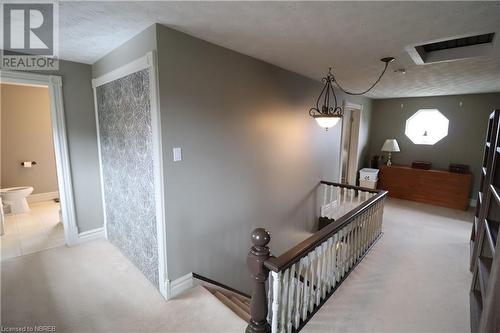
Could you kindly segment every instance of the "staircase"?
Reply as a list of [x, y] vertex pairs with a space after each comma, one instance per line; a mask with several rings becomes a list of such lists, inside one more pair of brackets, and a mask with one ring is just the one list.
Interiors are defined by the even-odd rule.
[[204, 288], [206, 289], [237, 315], [246, 322], [249, 322], [250, 318], [250, 300], [249, 298], [228, 290], [214, 286], [209, 286], [205, 285]]

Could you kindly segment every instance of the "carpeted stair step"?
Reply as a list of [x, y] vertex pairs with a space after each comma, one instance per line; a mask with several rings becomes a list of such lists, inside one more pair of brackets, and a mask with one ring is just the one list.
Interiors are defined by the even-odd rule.
[[247, 322], [250, 320], [250, 312], [249, 299], [231, 292], [227, 292], [221, 289], [210, 288], [205, 286], [205, 288], [209, 291], [226, 306], [239, 316], [241, 318]]

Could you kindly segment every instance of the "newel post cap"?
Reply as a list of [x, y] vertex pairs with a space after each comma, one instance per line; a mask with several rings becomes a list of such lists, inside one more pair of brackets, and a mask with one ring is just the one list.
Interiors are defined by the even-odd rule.
[[251, 238], [252, 243], [256, 246], [263, 247], [267, 245], [270, 242], [271, 238], [270, 234], [266, 229], [262, 228], [257, 228], [252, 231]]

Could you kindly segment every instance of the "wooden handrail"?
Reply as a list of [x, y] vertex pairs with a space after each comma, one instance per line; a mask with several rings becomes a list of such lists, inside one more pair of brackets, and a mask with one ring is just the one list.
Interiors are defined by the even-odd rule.
[[374, 189], [357, 186], [346, 184], [332, 182], [326, 181], [320, 181], [320, 184], [322, 184], [339, 187], [361, 191], [373, 193], [379, 193], [384, 191], [382, 190]]
[[297, 245], [278, 257], [271, 256], [263, 263], [270, 271], [279, 272], [288, 268], [298, 261], [316, 247], [334, 234], [357, 217], [359, 215], [381, 200], [387, 195], [387, 191], [370, 189], [343, 184], [339, 184], [325, 181], [321, 181], [322, 184], [329, 185], [373, 193], [378, 193], [334, 222], [328, 225]]

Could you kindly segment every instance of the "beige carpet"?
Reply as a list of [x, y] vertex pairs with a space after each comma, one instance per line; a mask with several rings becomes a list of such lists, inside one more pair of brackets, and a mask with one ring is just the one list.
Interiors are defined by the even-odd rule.
[[375, 247], [301, 332], [306, 333], [349, 332], [396, 332], [400, 333], [419, 332], [451, 333], [470, 332], [468, 291], [470, 287], [471, 275], [468, 270], [469, 248], [468, 243], [471, 227], [472, 213], [459, 211], [394, 199], [390, 199], [386, 206], [384, 218], [384, 234]]
[[[469, 332], [468, 292], [471, 276], [468, 270], [468, 243], [472, 214], [468, 213], [398, 200], [390, 200], [386, 206], [383, 237], [371, 252], [329, 301], [304, 328], [303, 333], [330, 332], [418, 332]], [[3, 261], [1, 276], [1, 321], [3, 326], [55, 325], [58, 332], [244, 332], [246, 324], [202, 288], [196, 288], [167, 303], [142, 274], [112, 246], [107, 241], [96, 241], [72, 248], [62, 247]]]
[[57, 332], [99, 333], [104, 332], [244, 332], [246, 323], [223, 305], [210, 293], [201, 287], [194, 288], [173, 300], [166, 302], [144, 276], [108, 242], [103, 240], [92, 242], [72, 248], [61, 247], [3, 261], [1, 276], [1, 322], [3, 327], [19, 327], [39, 325], [55, 325]]

